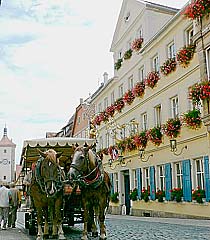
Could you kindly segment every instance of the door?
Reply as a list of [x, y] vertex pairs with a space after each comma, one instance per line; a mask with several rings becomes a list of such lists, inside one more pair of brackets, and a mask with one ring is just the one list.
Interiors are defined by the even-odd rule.
[[124, 172], [124, 178], [125, 194], [125, 201], [126, 211], [126, 215], [129, 215], [130, 213], [130, 206], [131, 208], [129, 195], [130, 193], [130, 184], [129, 171], [127, 170], [125, 171]]

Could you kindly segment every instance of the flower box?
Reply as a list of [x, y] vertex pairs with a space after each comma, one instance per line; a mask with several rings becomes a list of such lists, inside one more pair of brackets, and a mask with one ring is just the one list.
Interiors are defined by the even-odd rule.
[[119, 58], [115, 64], [115, 69], [118, 70], [121, 68], [123, 60], [121, 57], [120, 60]]
[[120, 98], [116, 100], [114, 104], [115, 109], [119, 112], [121, 112], [125, 105], [123, 98]]
[[145, 82], [147, 86], [153, 89], [157, 84], [158, 80], [159, 82], [160, 77], [158, 72], [153, 71], [153, 72], [148, 73], [147, 78], [146, 76]]
[[202, 200], [206, 197], [205, 194], [205, 190], [200, 188], [199, 185], [196, 190], [192, 190], [192, 199], [197, 201], [197, 203], [203, 203], [204, 201]]
[[148, 138], [155, 146], [159, 146], [162, 142], [162, 135], [163, 137], [161, 130], [161, 128], [159, 127], [155, 127], [153, 128], [148, 130], [147, 133]]
[[137, 134], [133, 137], [133, 141], [137, 148], [142, 147], [142, 148], [146, 148], [148, 140], [148, 138], [147, 131], [143, 131], [141, 132], [138, 134]]
[[132, 54], [132, 49], [127, 50], [124, 54], [124, 57], [123, 55], [124, 60], [127, 60], [131, 58]]
[[177, 63], [175, 58], [170, 58], [166, 60], [160, 68], [162, 74], [166, 76], [177, 69], [176, 68]]
[[190, 91], [189, 92], [189, 97], [192, 101], [194, 105], [198, 105], [201, 104], [201, 100], [210, 99], [210, 83], [208, 80], [207, 82], [197, 83], [191, 87]]
[[124, 102], [129, 105], [132, 104], [133, 100], [134, 102], [135, 97], [132, 91], [130, 90], [129, 90], [124, 94], [123, 98]]
[[192, 0], [192, 2], [185, 8], [183, 12], [184, 16], [193, 20], [195, 19], [199, 19], [204, 17], [204, 16], [210, 12], [210, 1], [208, 0]]
[[133, 89], [133, 93], [135, 97], [142, 97], [144, 95], [145, 91], [145, 83], [143, 82], [137, 82], [134, 87]]
[[112, 105], [108, 106], [105, 111], [106, 111], [106, 112], [110, 117], [114, 117], [113, 116], [115, 112], [115, 107], [113, 103]]
[[174, 201], [178, 202], [182, 202], [183, 194], [183, 190], [180, 188], [174, 188], [170, 191], [171, 193], [171, 200]]
[[179, 64], [180, 65], [185, 68], [186, 67], [188, 66], [194, 55], [195, 51], [195, 45], [187, 45], [189, 46], [184, 46], [183, 48], [178, 51], [176, 55], [177, 61]]
[[132, 42], [131, 47], [132, 50], [137, 52], [141, 49], [143, 41], [143, 39], [144, 38], [140, 37], [136, 39]]
[[175, 138], [180, 134], [181, 126], [181, 122], [179, 118], [171, 118], [167, 120], [166, 125], [165, 123], [162, 127], [164, 132], [167, 136], [171, 138]]
[[195, 129], [200, 128], [202, 123], [200, 110], [198, 109], [194, 109], [189, 111], [188, 112], [183, 114], [182, 121], [187, 127], [191, 129]]

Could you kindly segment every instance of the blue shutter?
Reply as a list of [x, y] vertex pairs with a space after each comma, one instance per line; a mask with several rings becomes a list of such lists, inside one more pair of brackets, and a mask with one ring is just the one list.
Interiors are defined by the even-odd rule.
[[171, 168], [171, 164], [170, 163], [166, 163], [168, 164], [165, 164], [165, 185], [166, 187], [165, 192], [165, 196], [167, 201], [171, 200], [171, 196], [172, 182]]
[[142, 183], [141, 174], [141, 169], [139, 168], [136, 169], [137, 184], [138, 199], [141, 199]]
[[209, 156], [204, 156], [204, 170], [205, 176], [204, 183], [205, 187], [204, 185], [205, 188], [206, 200], [208, 203], [210, 200], [210, 179], [209, 164]]
[[182, 165], [183, 181], [183, 193], [184, 201], [192, 201], [192, 189], [191, 172], [191, 167], [190, 160], [184, 160], [183, 162], [182, 160]]
[[156, 190], [155, 183], [155, 168], [156, 167], [152, 166], [150, 168], [150, 198], [153, 200], [155, 200], [155, 194]]
[[114, 186], [113, 173], [108, 174], [110, 175], [111, 187], [111, 195], [114, 194]]

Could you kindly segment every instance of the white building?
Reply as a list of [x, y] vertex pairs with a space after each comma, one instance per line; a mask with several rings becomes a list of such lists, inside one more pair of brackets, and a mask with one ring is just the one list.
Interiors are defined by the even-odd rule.
[[15, 179], [15, 152], [16, 144], [13, 143], [12, 140], [9, 139], [7, 135], [7, 129], [5, 126], [3, 136], [0, 142], [0, 183], [5, 182], [3, 183], [8, 183], [14, 181]]

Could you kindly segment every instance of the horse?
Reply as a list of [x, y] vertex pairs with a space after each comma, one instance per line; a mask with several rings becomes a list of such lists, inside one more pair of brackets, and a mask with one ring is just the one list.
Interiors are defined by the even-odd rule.
[[78, 184], [81, 190], [82, 205], [84, 212], [84, 225], [81, 240], [88, 240], [88, 225], [91, 221], [91, 226], [92, 236], [96, 237], [98, 234], [97, 230], [97, 226], [94, 220], [94, 214], [99, 222], [100, 232], [100, 239], [107, 239], [106, 234], [105, 218], [106, 210], [109, 206], [111, 183], [108, 173], [104, 171], [101, 159], [97, 155], [91, 148], [91, 146], [84, 145], [86, 146], [80, 146], [76, 148], [73, 157], [69, 172], [68, 174], [70, 182], [75, 188]]
[[[37, 240], [40, 240], [44, 238], [48, 238], [49, 234], [49, 225], [48, 220], [52, 221], [52, 237], [60, 239], [66, 239], [62, 227], [62, 217], [63, 197], [63, 181], [64, 179], [63, 172], [59, 165], [58, 158], [60, 157], [60, 153], [56, 153], [52, 148], [44, 152], [38, 150], [41, 156], [37, 162], [36, 167], [32, 176], [30, 190], [30, 195], [33, 201], [34, 206], [37, 212], [37, 223], [38, 227]], [[44, 217], [44, 234], [42, 231], [42, 227], [43, 215]]]

